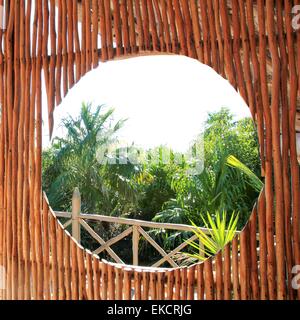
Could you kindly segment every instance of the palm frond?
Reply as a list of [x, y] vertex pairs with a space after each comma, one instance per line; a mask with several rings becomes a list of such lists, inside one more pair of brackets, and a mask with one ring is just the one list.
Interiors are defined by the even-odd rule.
[[203, 215], [201, 215], [205, 228], [208, 230], [205, 232], [191, 221], [192, 225], [196, 228], [193, 231], [196, 236], [198, 237], [198, 242], [185, 240], [190, 246], [191, 248], [196, 249], [196, 252], [191, 254], [187, 252], [184, 254], [190, 257], [196, 258], [199, 260], [204, 260], [211, 256], [216, 254], [226, 246], [229, 242], [233, 240], [237, 230], [237, 226], [239, 215], [234, 213], [233, 211], [227, 224], [227, 215], [226, 211], [222, 211], [222, 216], [218, 210], [215, 214], [215, 220], [212, 216], [208, 211], [206, 219]]
[[227, 161], [228, 166], [232, 167], [236, 169], [245, 174], [248, 179], [248, 183], [258, 192], [260, 192], [262, 189], [264, 185], [262, 181], [258, 178], [256, 174], [249, 169], [248, 167], [235, 157], [233, 155], [229, 155], [231, 156], [228, 156]]

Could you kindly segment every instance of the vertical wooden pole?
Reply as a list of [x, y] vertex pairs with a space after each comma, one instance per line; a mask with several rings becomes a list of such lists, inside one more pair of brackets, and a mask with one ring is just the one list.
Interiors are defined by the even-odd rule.
[[133, 226], [132, 244], [133, 256], [133, 265], [138, 265], [138, 257], [139, 239], [139, 233], [138, 228], [137, 226]]
[[142, 271], [137, 269], [134, 272], [134, 286], [135, 294], [134, 299], [139, 301], [140, 299], [141, 301], [142, 294], [141, 290], [142, 286]]
[[78, 188], [76, 187], [73, 194], [72, 201], [72, 235], [76, 240], [79, 244], [80, 242], [80, 226], [79, 217], [81, 210], [81, 196]]
[[123, 287], [124, 293], [124, 300], [130, 300], [132, 299], [131, 292], [131, 285], [132, 287], [131, 281], [132, 273], [132, 269], [128, 268], [125, 268], [124, 271], [124, 283]]

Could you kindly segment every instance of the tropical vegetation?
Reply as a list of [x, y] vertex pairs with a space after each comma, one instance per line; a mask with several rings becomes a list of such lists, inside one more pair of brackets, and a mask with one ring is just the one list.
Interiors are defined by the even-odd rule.
[[[158, 145], [156, 151], [159, 155], [156, 162], [152, 159], [153, 150], [144, 150], [147, 155], [142, 163], [137, 164], [123, 158], [124, 153], [117, 149], [114, 155], [116, 160], [114, 165], [99, 160], [99, 148], [104, 151], [107, 146], [118, 143], [118, 131], [126, 124], [126, 120], [113, 121], [114, 110], [103, 106], [94, 107], [90, 104], [83, 103], [79, 117], [68, 116], [61, 122], [65, 132], [64, 136], [54, 138], [51, 146], [43, 151], [43, 187], [55, 211], [70, 211], [72, 193], [75, 187], [79, 187], [82, 197], [82, 211], [88, 213], [97, 213], [162, 222], [192, 224], [205, 227], [205, 220], [223, 227], [232, 224], [231, 217], [224, 214], [220, 217], [219, 212], [237, 212], [239, 218], [234, 218], [234, 225], [237, 230], [241, 229], [247, 221], [262, 184], [260, 178], [260, 164], [257, 135], [251, 118], [236, 120], [227, 108], [223, 108], [218, 112], [210, 113], [206, 122], [205, 129], [201, 134], [204, 141], [204, 171], [192, 175], [188, 174], [195, 164], [190, 161], [174, 161], [179, 154]], [[188, 238], [189, 234], [182, 232], [159, 232], [149, 229], [149, 233], [159, 243], [167, 249]], [[93, 227], [103, 234], [104, 239], [119, 231], [117, 225], [113, 228], [105, 224], [97, 224]], [[149, 263], [149, 256], [155, 257], [155, 251], [143, 242], [140, 248], [145, 263]], [[125, 240], [120, 251], [124, 256], [128, 256]], [[161, 155], [170, 151], [170, 160], [166, 163]], [[86, 237], [86, 245], [92, 249], [96, 244]], [[108, 158], [111, 156], [108, 151], [104, 156]]]

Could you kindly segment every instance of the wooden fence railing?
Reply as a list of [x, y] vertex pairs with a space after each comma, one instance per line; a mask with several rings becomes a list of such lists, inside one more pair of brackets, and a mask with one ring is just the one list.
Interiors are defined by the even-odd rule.
[[[64, 229], [71, 225], [72, 227], [72, 235], [79, 244], [81, 241], [81, 227], [88, 232], [91, 237], [98, 242], [100, 246], [92, 253], [98, 255], [103, 252], [106, 251], [115, 262], [121, 264], [126, 264], [116, 253], [112, 248], [112, 246], [129, 235], [132, 235], [132, 265], [139, 266], [139, 246], [140, 238], [142, 237], [158, 251], [162, 257], [151, 266], [154, 267], [160, 267], [163, 263], [168, 262], [171, 266], [175, 268], [179, 267], [174, 258], [174, 256], [182, 251], [187, 246], [189, 241], [197, 241], [197, 237], [194, 233], [193, 235], [169, 252], [167, 252], [144, 230], [145, 228], [165, 230], [171, 230], [191, 232], [197, 228], [188, 225], [167, 223], [161, 223], [116, 217], [97, 214], [85, 214], [81, 213], [81, 197], [78, 188], [76, 188], [73, 194], [72, 203], [72, 212], [63, 212], [55, 211], [56, 217], [68, 219], [63, 225]], [[114, 224], [118, 224], [128, 226], [125, 230], [116, 236], [106, 241], [88, 224], [88, 221], [106, 222]], [[210, 229], [201, 228], [203, 232], [208, 233]], [[200, 248], [203, 249], [203, 244], [199, 243]], [[201, 249], [199, 255], [203, 252]]]

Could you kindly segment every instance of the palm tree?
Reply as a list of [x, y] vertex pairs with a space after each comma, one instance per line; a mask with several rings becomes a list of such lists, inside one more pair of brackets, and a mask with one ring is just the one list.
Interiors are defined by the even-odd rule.
[[70, 115], [62, 120], [61, 126], [67, 131], [66, 136], [62, 138], [56, 138], [55, 141], [60, 145], [60, 149], [57, 155], [58, 159], [65, 159], [70, 157], [74, 154], [87, 157], [87, 159], [91, 159], [95, 157], [96, 151], [100, 144], [108, 143], [108, 141], [112, 142], [114, 135], [124, 124], [125, 120], [117, 121], [115, 125], [111, 126], [107, 123], [112, 117], [114, 110], [110, 109], [103, 113], [104, 105], [97, 106], [95, 112], [92, 112], [92, 105], [90, 104], [82, 103], [81, 111], [78, 117], [74, 118]]
[[113, 109], [104, 110], [104, 105], [97, 106], [93, 112], [92, 105], [83, 103], [81, 109], [79, 116], [76, 118], [70, 115], [62, 120], [62, 126], [66, 131], [65, 137], [55, 138], [51, 149], [54, 154], [52, 165], [44, 172], [44, 176], [55, 173], [53, 179], [47, 189], [49, 200], [53, 207], [59, 209], [65, 209], [69, 205], [72, 193], [75, 187], [79, 187], [82, 197], [82, 207], [84, 212], [98, 212], [111, 214], [119, 208], [119, 202], [122, 197], [129, 198], [133, 193], [130, 183], [130, 178], [138, 168], [128, 163], [128, 165], [111, 165], [99, 162], [97, 155], [99, 148], [104, 147], [117, 141], [117, 132], [124, 124], [126, 120], [119, 120], [113, 124], [112, 117], [113, 113]]
[[204, 225], [207, 230], [207, 233], [202, 230], [192, 222], [192, 224], [196, 229], [193, 231], [196, 236], [198, 241], [186, 241], [190, 246], [195, 249], [194, 253], [184, 253], [182, 259], [184, 262], [191, 263], [201, 259], [203, 261], [216, 254], [226, 246], [230, 242], [231, 242], [236, 234], [239, 215], [234, 212], [230, 215], [230, 219], [227, 223], [227, 215], [226, 211], [222, 211], [222, 216], [218, 210], [215, 214], [215, 219], [213, 219], [212, 215], [208, 212], [206, 216], [201, 215]]

